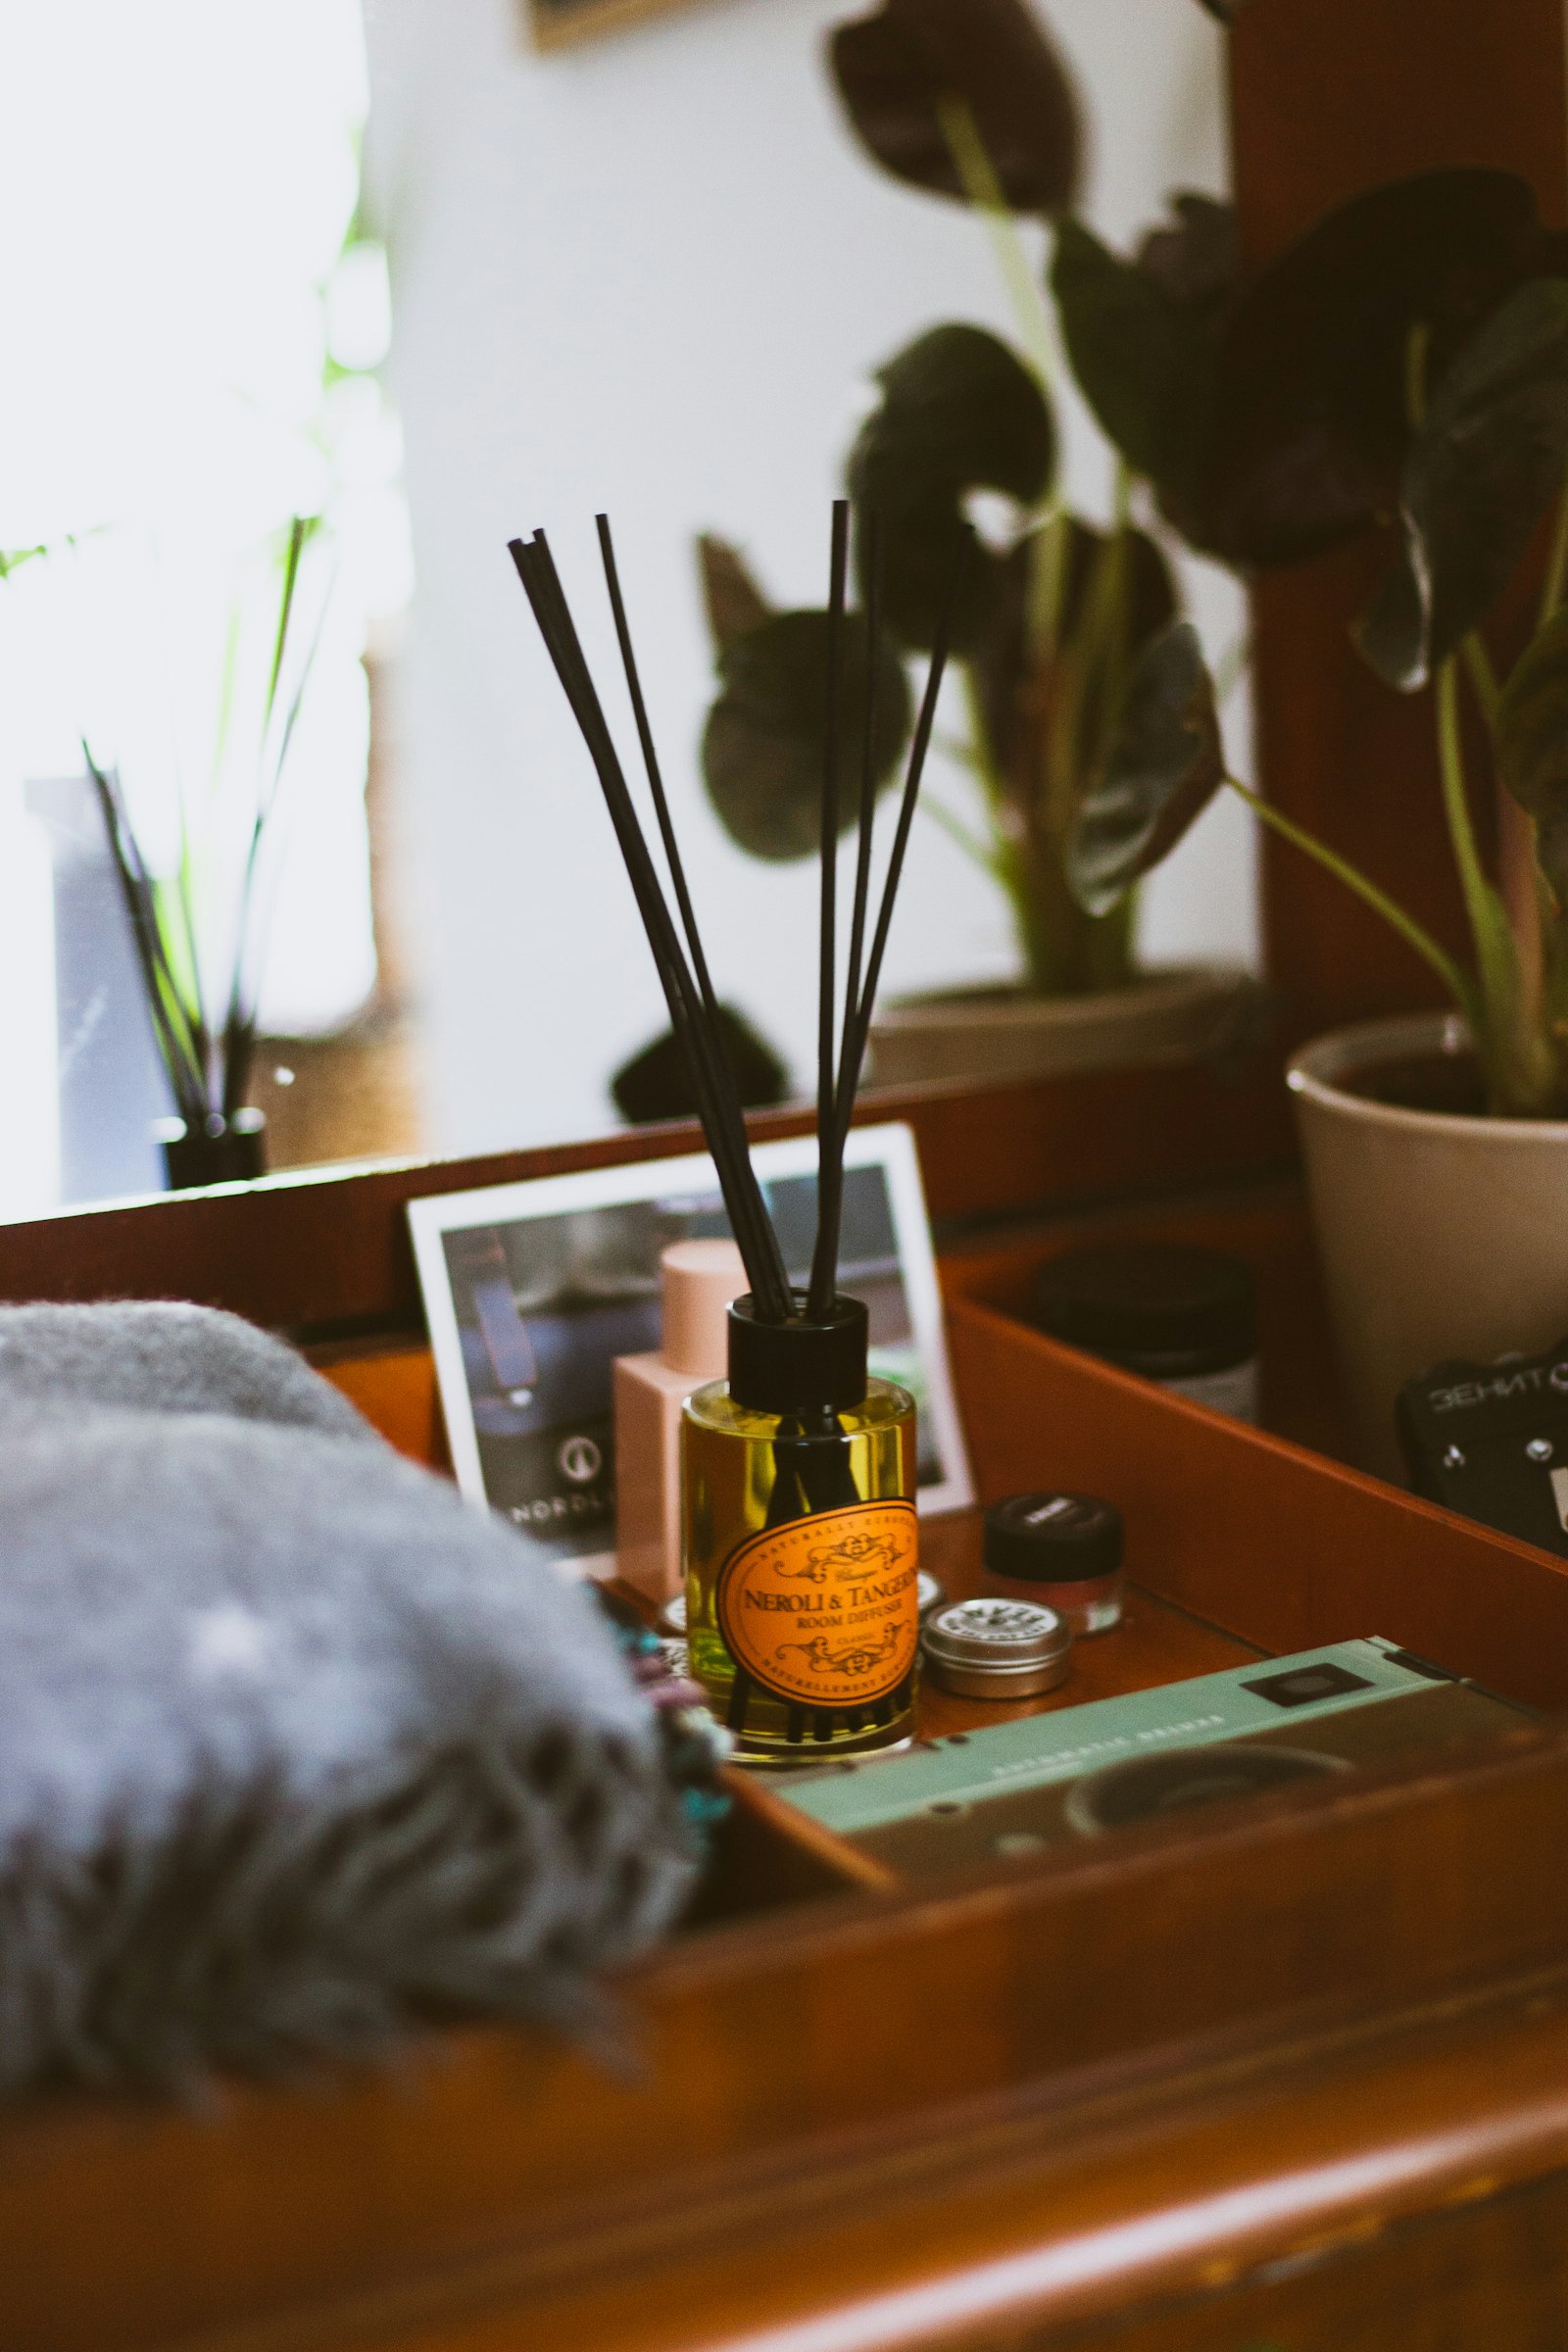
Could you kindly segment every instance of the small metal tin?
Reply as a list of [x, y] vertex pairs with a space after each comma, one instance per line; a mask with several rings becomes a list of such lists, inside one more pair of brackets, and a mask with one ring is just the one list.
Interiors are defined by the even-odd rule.
[[925, 1664], [934, 1681], [952, 1692], [979, 1698], [1006, 1699], [1036, 1695], [1055, 1688], [1066, 1678], [1072, 1636], [1055, 1610], [1031, 1602], [985, 1596], [951, 1605], [933, 1614], [922, 1627], [921, 1646]]
[[683, 1592], [671, 1597], [659, 1612], [658, 1623], [660, 1629], [667, 1635], [683, 1639], [687, 1633], [687, 1601]]
[[917, 1602], [919, 1619], [923, 1621], [931, 1612], [944, 1604], [948, 1596], [945, 1589], [937, 1578], [922, 1570], [917, 1573]]

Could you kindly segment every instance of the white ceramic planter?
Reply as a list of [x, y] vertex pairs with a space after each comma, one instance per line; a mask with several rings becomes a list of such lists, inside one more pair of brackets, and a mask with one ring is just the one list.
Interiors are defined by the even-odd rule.
[[1008, 989], [978, 989], [895, 1001], [879, 1010], [870, 1032], [873, 1083], [895, 1085], [980, 1079], [1005, 1081], [1163, 1060], [1191, 1060], [1224, 1050], [1247, 1024], [1253, 984], [1238, 972], [1208, 967], [1178, 967], [1145, 973], [1128, 987], [1088, 997], [1045, 999]]
[[1456, 1015], [1424, 1014], [1361, 1025], [1319, 1039], [1297, 1054], [1289, 1066], [1333, 1320], [1365, 1459], [1370, 1469], [1404, 1482], [1393, 1418], [1396, 1394], [1406, 1379], [1440, 1360], [1542, 1349], [1568, 1333], [1568, 1124], [1463, 1116], [1394, 1107], [1343, 1091], [1350, 1074], [1405, 1054], [1466, 1051], [1466, 1031]]

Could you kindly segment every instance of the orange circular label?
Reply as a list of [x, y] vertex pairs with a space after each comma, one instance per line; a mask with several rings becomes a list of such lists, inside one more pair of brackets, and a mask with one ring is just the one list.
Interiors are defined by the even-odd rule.
[[788, 1700], [822, 1707], [859, 1707], [874, 1704], [894, 1692], [912, 1671], [918, 1642], [917, 1521], [913, 1505], [897, 1498], [820, 1512], [758, 1533], [732, 1551], [717, 1577], [715, 1603], [719, 1633], [734, 1659], [758, 1685]]

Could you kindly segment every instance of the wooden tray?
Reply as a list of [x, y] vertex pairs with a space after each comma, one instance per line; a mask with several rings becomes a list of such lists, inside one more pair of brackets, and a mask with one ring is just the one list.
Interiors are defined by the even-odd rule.
[[[804, 1829], [764, 1783], [746, 1781], [706, 1913], [621, 1986], [634, 2061], [623, 2076], [535, 2036], [477, 2033], [450, 2038], [391, 2077], [227, 2095], [218, 2115], [194, 2119], [108, 2106], [51, 2105], [0, 2132], [0, 2342], [51, 2352], [112, 2352], [191, 2341], [232, 2348], [614, 2346], [621, 2352], [926, 2341], [897, 2331], [812, 2334], [813, 2314], [862, 2295], [912, 2295], [922, 2328], [955, 2296], [996, 2328], [1081, 2327], [1137, 2294], [1200, 2295], [1217, 2263], [1276, 2269], [1365, 2218], [1352, 2161], [1383, 2168], [1386, 2218], [1479, 2188], [1457, 2180], [1451, 2134], [1409, 2145], [1438, 2067], [1478, 2105], [1500, 2065], [1537, 2083], [1568, 2079], [1568, 1873], [1539, 1865], [1568, 1847], [1568, 1737], [1530, 1722], [1499, 1740], [1120, 1835], [1112, 1845], [974, 1874], [936, 1894], [891, 1888], [835, 1838]], [[1064, 1479], [1120, 1499], [1140, 1584], [1125, 1631], [1083, 1649], [1085, 1680], [1045, 1704], [1376, 1630], [1539, 1704], [1568, 1686], [1568, 1581], [1555, 1563], [1272, 1436], [1248, 1431], [1038, 1337], [986, 1298], [1025, 1279], [1043, 1242], [957, 1268], [952, 1316], [957, 1381], [983, 1494]], [[1568, 2148], [1568, 2094], [1538, 2102], [1487, 2159], [1490, 2189], [1544, 2179]], [[1137, 2238], [1137, 2217], [1170, 2195], [1175, 2154], [1210, 2203], [1184, 2234]], [[932, 1530], [931, 1557], [956, 1591], [974, 1570], [973, 1515]], [[1242, 2132], [1250, 2178], [1271, 2183], [1239, 2253], [1233, 2187]], [[1114, 2227], [1124, 2237], [1087, 2264], [1084, 2238]]]
[[[229, 2094], [199, 2118], [95, 2102], [51, 2102], [0, 2129], [0, 2344], [43, 2352], [339, 2352], [369, 2344], [405, 2352], [806, 2352], [923, 2344], [1181, 2346], [1343, 2342], [1370, 2266], [1380, 2294], [1436, 2295], [1420, 2235], [1442, 2215], [1443, 2315], [1532, 2286], [1531, 2311], [1561, 2312], [1568, 2283], [1568, 1736], [1529, 1722], [1503, 1740], [1292, 1790], [919, 1890], [899, 1887], [746, 1779], [702, 1910], [619, 1987], [632, 2061], [622, 2074], [530, 2034], [472, 2033], [433, 2041], [393, 2074]], [[1299, 1198], [1285, 1176], [1276, 1073], [1230, 1080], [1152, 1074], [866, 1103], [914, 1120], [936, 1215], [968, 1235], [944, 1254], [957, 1381], [984, 1495], [1050, 1479], [1102, 1489], [1127, 1507], [1137, 1592], [1124, 1629], [1085, 1647], [1056, 1704], [1344, 1636], [1380, 1631], [1528, 1702], [1558, 1703], [1568, 1649], [1562, 1570], [1544, 1556], [1402, 1496], [1297, 1441], [1338, 1442]], [[403, 1206], [411, 1196], [693, 1142], [678, 1131], [457, 1167], [368, 1170], [64, 1217], [0, 1232], [0, 1297], [198, 1296], [298, 1331], [392, 1439], [425, 1459], [440, 1448], [428, 1356], [416, 1333]], [[1269, 1409], [1294, 1435], [1249, 1433], [1043, 1340], [1016, 1320], [1033, 1265], [1071, 1239], [1107, 1228], [1208, 1240], [1249, 1253], [1261, 1282]], [[927, 1555], [956, 1592], [974, 1572], [973, 1516], [928, 1529]], [[1340, 2296], [1343, 2326], [1308, 2340], [1291, 2317]], [[956, 1728], [965, 1702], [931, 1697], [927, 1728]], [[1002, 1234], [982, 1222], [1046, 1203], [1051, 1213]]]

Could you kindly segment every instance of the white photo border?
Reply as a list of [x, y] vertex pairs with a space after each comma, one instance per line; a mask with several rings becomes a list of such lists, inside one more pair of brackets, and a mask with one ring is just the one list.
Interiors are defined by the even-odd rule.
[[[707, 1152], [650, 1159], [411, 1200], [408, 1215], [453, 1468], [461, 1494], [479, 1506], [488, 1507], [445, 1245], [447, 1235], [476, 1227], [519, 1223], [578, 1210], [612, 1207], [683, 1193], [718, 1193], [717, 1171]], [[974, 1489], [952, 1379], [939, 1283], [914, 1137], [906, 1123], [889, 1122], [851, 1129], [843, 1158], [846, 1169], [879, 1165], [884, 1171], [902, 1282], [927, 1389], [927, 1413], [943, 1472], [940, 1481], [917, 1491], [921, 1514], [936, 1515], [972, 1506]], [[816, 1173], [817, 1139], [808, 1135], [755, 1144], [750, 1154], [760, 1182]], [[613, 1550], [556, 1562], [565, 1574], [603, 1579], [615, 1575]]]

